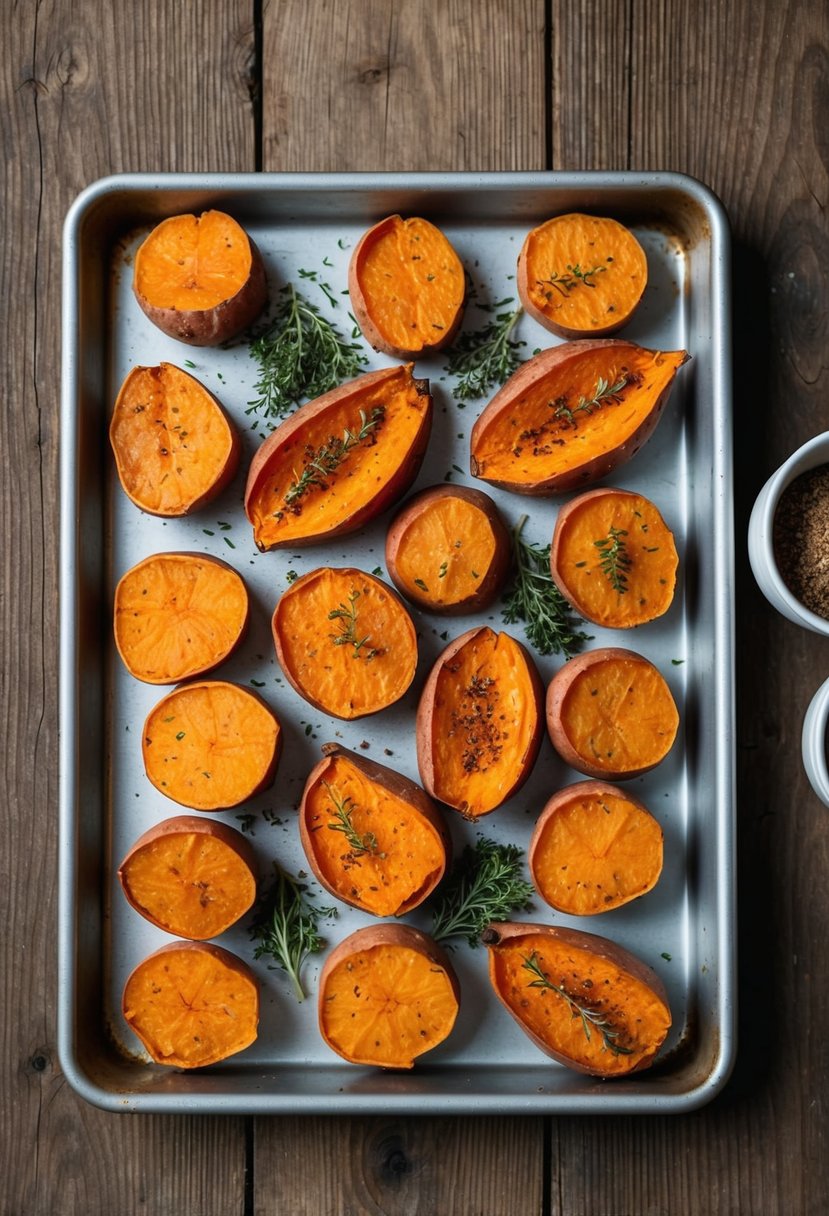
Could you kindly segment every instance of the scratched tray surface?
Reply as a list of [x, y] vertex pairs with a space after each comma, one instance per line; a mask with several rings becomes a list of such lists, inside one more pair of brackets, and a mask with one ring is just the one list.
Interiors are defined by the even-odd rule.
[[[673, 177], [662, 204], [652, 182], [639, 186], [627, 179], [517, 178], [509, 191], [501, 178], [490, 194], [461, 177], [361, 187], [360, 179], [311, 180], [311, 195], [285, 179], [259, 178], [228, 196], [227, 178], [149, 191], [138, 179], [117, 179], [87, 206], [75, 252], [85, 250], [96, 225], [112, 236], [100, 257], [108, 291], [103, 330], [81, 315], [74, 347], [74, 384], [85, 359], [100, 375], [99, 432], [130, 367], [166, 361], [185, 366], [219, 397], [240, 428], [244, 448], [238, 477], [219, 499], [189, 518], [164, 520], [141, 513], [121, 491], [107, 445], [85, 435], [90, 419], [76, 419], [81, 441], [100, 444], [99, 480], [74, 486], [79, 500], [99, 503], [102, 546], [98, 585], [90, 588], [74, 569], [78, 615], [97, 614], [103, 734], [85, 728], [79, 703], [67, 728], [76, 737], [82, 781], [99, 787], [98, 814], [63, 855], [63, 1053], [70, 1078], [87, 1098], [111, 1108], [268, 1110], [543, 1111], [686, 1109], [707, 1099], [722, 1084], [732, 1056], [731, 1001], [733, 954], [729, 789], [730, 704], [728, 474], [724, 434], [727, 403], [716, 383], [717, 262], [706, 194]], [[413, 719], [424, 677], [445, 643], [476, 623], [507, 629], [524, 641], [522, 626], [504, 626], [499, 603], [483, 614], [448, 619], [409, 607], [420, 639], [417, 676], [402, 702], [380, 714], [348, 724], [321, 714], [294, 692], [281, 673], [270, 637], [270, 613], [293, 578], [321, 565], [353, 565], [385, 577], [384, 544], [389, 512], [358, 534], [311, 548], [259, 553], [241, 504], [247, 465], [269, 428], [250, 407], [258, 372], [245, 344], [217, 350], [189, 348], [163, 335], [141, 313], [131, 291], [133, 255], [155, 218], [184, 209], [225, 206], [248, 228], [264, 256], [272, 295], [290, 281], [347, 335], [352, 330], [346, 286], [349, 254], [369, 222], [393, 210], [424, 214], [440, 223], [465, 264], [473, 290], [464, 328], [479, 328], [489, 315], [478, 307], [515, 296], [515, 263], [524, 234], [532, 224], [575, 204], [613, 214], [630, 224], [648, 254], [649, 282], [643, 304], [623, 336], [650, 347], [691, 351], [654, 437], [635, 458], [606, 481], [652, 497], [676, 536], [682, 567], [674, 604], [663, 618], [629, 633], [589, 626], [590, 647], [627, 644], [655, 662], [670, 684], [681, 714], [680, 736], [668, 759], [648, 775], [625, 784], [656, 814], [665, 834], [665, 866], [658, 887], [643, 899], [599, 917], [574, 918], [555, 913], [539, 899], [526, 917], [605, 934], [652, 964], [667, 986], [674, 1022], [656, 1069], [613, 1083], [579, 1076], [542, 1056], [503, 1009], [488, 988], [486, 951], [459, 943], [452, 956], [462, 987], [461, 1012], [452, 1035], [408, 1075], [346, 1065], [325, 1046], [317, 1029], [316, 994], [323, 954], [312, 956], [302, 973], [309, 999], [299, 1005], [283, 970], [252, 962], [263, 987], [259, 1038], [247, 1051], [209, 1070], [187, 1073], [153, 1067], [121, 1016], [121, 993], [128, 973], [144, 956], [171, 939], [128, 907], [116, 879], [117, 864], [142, 831], [183, 809], [150, 786], [141, 762], [141, 724], [167, 689], [143, 684], [127, 675], [111, 643], [111, 597], [118, 578], [141, 558], [164, 550], [188, 550], [222, 557], [245, 578], [252, 600], [251, 626], [242, 648], [215, 675], [255, 688], [277, 713], [286, 737], [274, 787], [243, 806], [214, 817], [246, 831], [265, 879], [274, 860], [294, 874], [308, 869], [298, 837], [296, 810], [305, 780], [326, 741], [336, 740], [418, 780]], [[484, 402], [456, 403], [444, 355], [417, 362], [417, 373], [431, 380], [435, 410], [431, 445], [413, 490], [437, 483], [478, 484], [468, 473], [470, 430]], [[563, 765], [546, 738], [531, 778], [513, 799], [475, 825], [446, 810], [457, 853], [481, 836], [527, 847], [536, 817], [551, 793], [581, 776]], [[527, 512], [526, 538], [547, 545], [561, 499], [538, 500], [490, 490], [509, 524]], [[84, 630], [71, 620], [64, 641], [65, 669], [83, 703]], [[330, 945], [374, 918], [339, 904], [339, 916], [321, 925]], [[525, 355], [559, 341], [525, 316], [512, 336], [526, 343]], [[217, 941], [251, 963], [253, 951], [246, 918]], [[94, 981], [96, 1032], [79, 1025], [85, 987]], [[77, 832], [82, 809], [65, 790], [64, 831]], [[564, 661], [559, 657], [535, 657], [545, 684]], [[404, 919], [428, 931], [430, 914], [422, 908]], [[394, 362], [366, 348], [367, 370]], [[97, 878], [87, 885], [82, 876], [92, 864]], [[101, 921], [90, 905], [97, 887]], [[312, 882], [321, 904], [333, 900]], [[92, 943], [78, 929], [91, 922]]]

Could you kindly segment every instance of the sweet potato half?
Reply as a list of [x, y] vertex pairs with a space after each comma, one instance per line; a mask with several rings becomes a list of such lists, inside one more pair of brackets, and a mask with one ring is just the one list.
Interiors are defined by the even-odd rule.
[[620, 648], [604, 648], [591, 651], [569, 660], [554, 676], [548, 688], [546, 706], [548, 731], [554, 747], [566, 764], [589, 776], [614, 780], [638, 776], [659, 764], [669, 752], [676, 738], [680, 716], [666, 680], [652, 663], [635, 652]]
[[514, 794], [528, 777], [537, 757], [541, 739], [542, 687], [535, 665], [522, 645], [506, 633], [497, 634], [486, 626], [467, 631], [444, 649], [429, 674], [419, 702], [416, 729], [417, 756], [421, 778], [428, 793], [473, 820], [492, 811]]
[[428, 610], [446, 615], [482, 610], [491, 604], [500, 592], [511, 561], [510, 535], [495, 504], [489, 496], [476, 489], [443, 484], [423, 490], [412, 498], [395, 518], [387, 534], [385, 556], [388, 572], [397, 589], [411, 601]]
[[391, 215], [376, 224], [363, 235], [354, 250], [349, 267], [348, 285], [353, 311], [364, 337], [376, 350], [402, 360], [427, 355], [448, 345], [453, 339], [462, 319], [466, 290], [465, 274], [459, 257], [442, 231], [427, 220], [416, 217], [404, 219], [399, 215]]
[[646, 255], [633, 233], [613, 218], [573, 213], [552, 218], [533, 229], [527, 236], [518, 259], [517, 288], [525, 311], [544, 327], [563, 338], [597, 337], [615, 332], [629, 321], [638, 307], [647, 284], [648, 272]]
[[195, 553], [169, 552], [152, 555], [128, 570], [119, 581], [114, 595], [114, 633], [117, 649], [129, 673], [138, 679], [151, 684], [174, 683], [210, 672], [231, 656], [245, 634], [249, 613], [249, 599], [245, 583], [237, 572], [224, 561]]
[[236, 335], [253, 322], [267, 303], [266, 276], [261, 256], [253, 240], [233, 218], [212, 209], [199, 215], [185, 214], [168, 218], [156, 226], [138, 249], [134, 265], [133, 290], [138, 303], [151, 322], [169, 336], [193, 346], [216, 346]]
[[153, 785], [171, 799], [194, 810], [212, 811], [236, 807], [263, 790], [273, 781], [282, 744], [282, 731], [277, 717], [259, 696], [231, 682], [206, 680], [181, 686], [163, 698], [150, 712], [145, 722], [142, 743], [145, 772]]
[[122, 1007], [125, 1020], [140, 1040], [154, 1062], [184, 1069], [208, 1066], [239, 1052], [252, 1044], [257, 1037], [259, 1013], [259, 986], [253, 971], [238, 957], [216, 945], [190, 941], [177, 941], [164, 946], [143, 960], [128, 977], [123, 994]]
[[439, 809], [418, 785], [396, 771], [331, 743], [323, 746], [324, 757], [307, 778], [299, 814], [301, 841], [312, 871], [327, 890], [345, 902], [377, 916], [401, 916], [423, 903], [444, 876], [451, 854], [451, 839]]
[[537, 821], [529, 847], [528, 860], [532, 880], [540, 896], [556, 910], [573, 915], [593, 915], [619, 907], [651, 891], [661, 875], [663, 860], [663, 835], [660, 825], [642, 803], [616, 786], [601, 781], [586, 781], [576, 783], [556, 793], [547, 803]]
[[651, 1065], [672, 1024], [666, 989], [657, 975], [640, 959], [608, 939], [579, 931], [540, 924], [510, 922], [490, 925], [482, 937], [489, 950], [489, 975], [495, 994], [534, 1043], [552, 1058], [576, 1071], [607, 1078], [631, 1074]]
[[690, 357], [685, 351], [664, 352], [649, 350], [618, 338], [578, 340], [547, 349], [525, 362], [493, 397], [473, 426], [471, 438], [471, 470], [473, 475], [507, 490], [530, 495], [552, 495], [593, 483], [633, 457], [650, 437], [660, 417], [679, 367]]
[[118, 877], [126, 899], [137, 912], [159, 928], [178, 937], [200, 940], [216, 937], [240, 919], [253, 905], [257, 891], [255, 854], [248, 840], [236, 829], [211, 819], [182, 815], [165, 820], [149, 829], [132, 846], [119, 866]]
[[369, 372], [300, 407], [266, 439], [251, 462], [245, 494], [245, 510], [253, 527], [255, 541], [261, 550], [319, 542], [360, 528], [406, 492], [420, 468], [431, 430], [432, 402], [427, 381], [413, 378], [411, 364]]
[[321, 1036], [331, 1049], [351, 1063], [398, 1069], [410, 1069], [419, 1057], [445, 1041], [453, 1028], [459, 1007], [460, 987], [448, 956], [427, 934], [404, 924], [380, 924], [357, 930], [336, 947], [325, 962], [320, 978], [318, 1011]]
[[217, 399], [194, 377], [170, 363], [150, 367], [136, 366], [129, 372], [119, 392], [110, 425], [110, 439], [122, 488], [133, 503], [145, 512], [166, 518], [186, 515], [209, 503], [230, 483], [238, 466], [240, 444], [237, 431]]
[[671, 605], [675, 592], [678, 558], [673, 535], [655, 505], [643, 495], [623, 490], [602, 488], [589, 491], [565, 504], [558, 513], [552, 541], [550, 559], [552, 577], [562, 593], [582, 617], [596, 624], [613, 628], [630, 628], [652, 620], [664, 614]]

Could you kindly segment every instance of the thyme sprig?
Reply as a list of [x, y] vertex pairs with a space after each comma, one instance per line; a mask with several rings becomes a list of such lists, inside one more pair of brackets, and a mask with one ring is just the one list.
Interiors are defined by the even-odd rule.
[[553, 581], [550, 570], [550, 546], [541, 547], [524, 540], [521, 534], [528, 517], [523, 515], [513, 530], [514, 574], [503, 600], [502, 615], [506, 623], [525, 622], [527, 638], [541, 655], [560, 654], [567, 658], [572, 657], [591, 636], [576, 628], [577, 617]]
[[482, 329], [462, 334], [450, 352], [446, 372], [459, 378], [452, 392], [459, 401], [466, 401], [481, 397], [496, 384], [503, 384], [523, 361], [519, 352], [526, 342], [512, 340], [510, 336], [524, 311], [520, 306], [511, 311], [507, 306], [514, 302], [512, 298], [506, 298], [489, 307], [496, 314]]
[[369, 438], [373, 441], [376, 429], [382, 424], [385, 416], [385, 407], [379, 406], [373, 409], [370, 419], [363, 410], [359, 410], [360, 426], [356, 433], [349, 428], [344, 428], [342, 437], [333, 436], [315, 449], [306, 450], [306, 460], [302, 471], [290, 485], [284, 496], [284, 503], [291, 508], [313, 487], [326, 489], [330, 478], [352, 449]]
[[337, 917], [337, 908], [312, 904], [313, 893], [309, 893], [306, 885], [274, 863], [274, 881], [260, 903], [260, 908], [250, 930], [252, 938], [259, 942], [254, 951], [255, 960], [269, 954], [289, 975], [298, 1001], [303, 1001], [306, 995], [301, 980], [301, 969], [308, 956], [321, 950], [325, 944], [316, 927], [321, 918]]
[[627, 573], [632, 563], [625, 539], [628, 534], [626, 529], [619, 529], [611, 525], [608, 535], [592, 542], [599, 551], [599, 566], [615, 591], [620, 594], [627, 593]]
[[324, 780], [322, 783], [327, 790], [333, 804], [335, 819], [327, 824], [330, 830], [343, 833], [351, 851], [355, 856], [367, 853], [378, 853], [378, 842], [374, 833], [368, 832], [361, 835], [354, 825], [352, 817], [355, 806], [353, 799], [349, 796], [341, 798], [336, 789]]
[[593, 396], [589, 399], [580, 394], [578, 404], [571, 409], [564, 403], [559, 403], [555, 411], [555, 417], [565, 417], [570, 423], [575, 424], [575, 415], [579, 412], [584, 412], [590, 415], [607, 402], [618, 403], [621, 399], [620, 394], [628, 382], [628, 377], [624, 373], [612, 384], [602, 377], [598, 378]]
[[522, 876], [522, 851], [516, 846], [481, 838], [474, 847], [467, 846], [442, 889], [440, 900], [433, 909], [432, 936], [442, 943], [453, 937], [465, 937], [470, 946], [477, 947], [482, 930], [492, 921], [506, 920], [514, 911], [528, 910], [535, 889]]
[[370, 634], [359, 637], [357, 631], [358, 616], [357, 609], [357, 601], [360, 596], [360, 590], [354, 589], [349, 596], [348, 606], [342, 603], [328, 613], [328, 620], [336, 620], [340, 622], [340, 633], [328, 635], [336, 646], [349, 645], [353, 647], [353, 657], [360, 658], [370, 661], [380, 653], [375, 647], [363, 652], [363, 648], [370, 640]]
[[549, 284], [562, 296], [568, 296], [573, 288], [581, 284], [591, 289], [595, 289], [596, 284], [590, 280], [599, 273], [606, 272], [607, 266], [597, 265], [588, 270], [582, 270], [579, 264], [573, 265], [567, 264], [565, 273], [559, 274], [554, 271], [549, 278], [537, 280], [538, 287], [543, 287]]
[[598, 1030], [601, 1035], [603, 1045], [602, 1050], [608, 1050], [615, 1055], [633, 1055], [633, 1049], [624, 1047], [616, 1041], [622, 1033], [605, 1016], [585, 1003], [580, 1002], [562, 987], [553, 983], [543, 970], [535, 952], [524, 958], [522, 967], [536, 977], [527, 987], [547, 989], [555, 992], [569, 1005], [573, 1018], [580, 1018], [587, 1042], [591, 1041], [592, 1029]]

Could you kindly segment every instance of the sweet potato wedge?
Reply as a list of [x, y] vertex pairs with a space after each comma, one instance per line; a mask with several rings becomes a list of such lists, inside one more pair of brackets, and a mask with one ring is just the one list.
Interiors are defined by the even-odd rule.
[[249, 598], [243, 579], [231, 566], [220, 560], [196, 553], [168, 552], [151, 555], [127, 571], [117, 583], [114, 599], [114, 637], [119, 654], [130, 674], [144, 682], [154, 684], [174, 683], [213, 671], [236, 650], [248, 626]]
[[138, 303], [151, 322], [169, 336], [193, 346], [216, 346], [239, 333], [255, 320], [267, 302], [266, 276], [261, 256], [253, 240], [233, 218], [213, 209], [198, 216], [190, 214], [173, 216], [159, 223], [139, 247], [134, 262], [133, 290]]
[[655, 505], [643, 495], [619, 489], [603, 488], [588, 491], [565, 504], [558, 513], [551, 546], [550, 562], [553, 580], [580, 616], [596, 624], [613, 628], [630, 628], [660, 617], [670, 606], [674, 596], [678, 558], [673, 536]]
[[259, 696], [233, 683], [207, 680], [180, 686], [167, 695], [151, 710], [145, 722], [142, 743], [144, 766], [149, 780], [161, 792], [182, 805], [198, 811], [212, 811], [236, 807], [266, 788], [274, 778], [282, 742], [282, 731], [277, 717]]
[[225, 949], [212, 944], [189, 941], [175, 941], [159, 949], [138, 964], [126, 981], [122, 1002], [123, 1016], [154, 1062], [184, 1069], [208, 1066], [244, 1050], [257, 1038], [259, 1013], [259, 986], [253, 971], [240, 959]]
[[448, 644], [432, 668], [421, 695], [417, 713], [416, 738], [419, 770], [426, 792], [473, 820], [494, 810], [518, 790], [530, 774], [541, 743], [542, 687], [535, 665], [524, 647], [506, 633], [497, 634], [486, 626], [474, 628]]
[[641, 655], [623, 648], [603, 648], [584, 653], [568, 661], [554, 676], [548, 688], [546, 706], [548, 731], [554, 747], [568, 765], [589, 776], [614, 780], [638, 776], [659, 764], [670, 751], [677, 734], [679, 717], [675, 702], [664, 678], [654, 665]]
[[529, 495], [550, 496], [593, 483], [633, 457], [653, 433], [679, 368], [689, 357], [686, 351], [663, 352], [648, 350], [618, 338], [580, 340], [550, 348], [527, 360], [494, 396], [474, 424], [471, 437], [471, 470], [474, 476], [505, 489]]
[[182, 815], [165, 820], [149, 829], [134, 843], [119, 866], [118, 878], [127, 901], [139, 914], [158, 927], [177, 937], [200, 940], [216, 937], [240, 919], [253, 905], [257, 891], [255, 854], [248, 840], [236, 829], [211, 819]]
[[655, 972], [634, 955], [605, 938], [583, 932], [541, 924], [509, 922], [491, 925], [482, 936], [489, 950], [490, 983], [501, 1002], [535, 1044], [555, 1060], [576, 1071], [607, 1078], [631, 1074], [651, 1066], [670, 1028], [672, 1020], [665, 987]]
[[240, 444], [237, 432], [218, 400], [194, 377], [172, 364], [162, 363], [155, 367], [132, 367], [119, 391], [110, 425], [110, 439], [122, 488], [133, 503], [146, 513], [166, 517], [183, 516], [209, 503], [230, 483], [238, 466]]
[[571, 213], [549, 219], [528, 233], [519, 256], [516, 283], [520, 299], [528, 315], [550, 331], [566, 339], [603, 336], [617, 331], [629, 321], [638, 307], [647, 284], [648, 272], [646, 255], [632, 232], [613, 218]]
[[459, 1007], [460, 988], [448, 956], [429, 936], [406, 924], [380, 924], [357, 930], [338, 945], [327, 958], [320, 977], [318, 1010], [321, 1036], [331, 1049], [349, 1062], [394, 1069], [411, 1069], [418, 1057], [438, 1046], [452, 1031]]
[[425, 356], [450, 344], [462, 320], [466, 290], [464, 268], [448, 239], [436, 226], [421, 218], [390, 215], [372, 227], [360, 238], [350, 261], [348, 280], [350, 299], [357, 322], [365, 338], [376, 350], [402, 360]]
[[397, 589], [411, 601], [433, 612], [450, 615], [482, 610], [491, 604], [500, 592], [511, 561], [510, 535], [495, 504], [489, 496], [476, 489], [443, 484], [425, 489], [413, 497], [396, 516], [387, 534], [385, 556], [388, 572]]
[[417, 784], [390, 768], [331, 743], [323, 746], [324, 757], [307, 778], [299, 813], [300, 837], [309, 865], [322, 885], [338, 899], [377, 916], [400, 916], [420, 905], [441, 881], [451, 858], [451, 840], [440, 810]]
[[245, 510], [253, 527], [255, 541], [261, 550], [319, 542], [360, 528], [406, 492], [419, 470], [431, 430], [432, 404], [427, 381], [413, 378], [411, 364], [369, 372], [300, 407], [265, 440], [251, 462], [245, 496]]
[[286, 677], [298, 693], [319, 710], [349, 721], [387, 708], [405, 693], [414, 677], [417, 663], [417, 641], [414, 625], [396, 592], [377, 578], [354, 568], [336, 569], [324, 566], [297, 579], [282, 595], [272, 617], [272, 631], [277, 658]]
[[593, 780], [575, 783], [559, 791], [548, 801], [536, 823], [528, 851], [528, 861], [532, 880], [540, 896], [556, 910], [573, 915], [593, 915], [614, 909], [649, 892], [657, 884], [663, 865], [663, 836], [661, 827], [644, 805], [631, 795], [608, 783]]

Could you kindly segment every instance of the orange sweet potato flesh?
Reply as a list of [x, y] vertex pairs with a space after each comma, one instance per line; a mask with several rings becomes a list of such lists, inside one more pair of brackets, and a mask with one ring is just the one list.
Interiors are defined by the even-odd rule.
[[446, 646], [431, 671], [419, 700], [416, 730], [418, 762], [422, 782], [430, 794], [472, 820], [492, 811], [514, 794], [527, 779], [537, 757], [541, 736], [541, 685], [534, 663], [520, 643], [505, 633], [497, 634], [487, 627], [475, 627]]
[[125, 1019], [156, 1063], [187, 1069], [208, 1066], [244, 1050], [257, 1038], [259, 1011], [259, 989], [255, 975], [245, 963], [227, 950], [211, 944], [183, 941], [170, 943], [143, 960], [130, 975], [125, 985], [122, 1006]]
[[443, 233], [427, 220], [416, 217], [406, 219], [393, 214], [372, 227], [360, 240], [353, 253], [349, 269], [349, 292], [356, 319], [367, 341], [377, 350], [400, 359], [415, 358], [445, 347], [452, 341], [462, 318], [466, 287], [464, 270], [459, 258]]
[[357, 931], [340, 943], [328, 958], [321, 973], [318, 1005], [320, 1033], [329, 1047], [349, 1062], [394, 1069], [411, 1069], [419, 1056], [436, 1047], [448, 1037], [456, 1020], [460, 996], [458, 981], [446, 953], [425, 933], [403, 924], [378, 924]]
[[535, 228], [527, 235], [518, 260], [517, 285], [520, 298], [528, 314], [549, 330], [564, 338], [599, 336], [615, 332], [630, 320], [640, 302], [647, 283], [648, 271], [645, 253], [631, 231], [614, 219], [574, 213], [552, 218]]
[[[583, 618], [604, 627], [629, 628], [662, 616], [671, 605], [675, 590], [678, 558], [673, 536], [655, 505], [643, 495], [617, 489], [595, 489], [577, 497], [564, 506], [558, 514], [551, 547], [551, 575], [563, 594]], [[610, 569], [603, 569], [602, 563], [614, 546], [619, 554]]]
[[471, 470], [474, 476], [513, 492], [534, 495], [552, 495], [591, 484], [634, 456], [654, 431], [679, 367], [689, 359], [686, 351], [661, 352], [646, 349], [618, 338], [576, 340], [545, 350], [524, 363], [490, 401], [474, 425], [471, 438]]
[[411, 364], [369, 372], [300, 407], [265, 440], [251, 463], [245, 495], [245, 509], [260, 550], [314, 543], [360, 528], [406, 492], [419, 470], [431, 430], [432, 404], [427, 381], [413, 378]]
[[142, 746], [146, 775], [158, 790], [177, 802], [194, 810], [211, 811], [236, 807], [268, 786], [274, 778], [282, 741], [282, 730], [275, 715], [259, 696], [231, 682], [205, 680], [181, 686], [166, 696], [150, 711], [144, 726]]
[[152, 923], [174, 936], [197, 940], [213, 938], [226, 930], [250, 909], [256, 898], [255, 856], [251, 845], [236, 829], [211, 819], [183, 815], [168, 819], [152, 827], [137, 840], [119, 866], [118, 877], [126, 899], [135, 910]]
[[605, 938], [575, 930], [515, 922], [492, 925], [482, 936], [489, 949], [489, 979], [497, 996], [527, 1034], [543, 1052], [576, 1071], [607, 1078], [631, 1074], [651, 1065], [671, 1026], [671, 1015], [664, 986], [655, 973], [634, 955]]
[[167, 517], [183, 516], [207, 504], [230, 483], [238, 466], [239, 444], [238, 434], [217, 399], [194, 377], [170, 363], [150, 367], [136, 366], [129, 372], [119, 392], [110, 426], [110, 439], [122, 488], [133, 503], [147, 513]]
[[439, 810], [419, 786], [394, 770], [333, 744], [324, 747], [325, 757], [307, 779], [300, 810], [300, 836], [308, 861], [317, 878], [336, 898], [377, 916], [401, 916], [423, 903], [445, 874], [452, 843]]
[[585, 780], [560, 791], [549, 800], [536, 824], [527, 854], [532, 880], [542, 898], [556, 910], [573, 915], [593, 915], [617, 908], [645, 894], [655, 886], [661, 873], [663, 861], [663, 834], [660, 826], [643, 804], [617, 787], [605, 782]]
[[401, 698], [413, 680], [417, 663], [417, 638], [412, 620], [395, 591], [380, 580], [357, 569], [321, 567], [297, 579], [280, 598], [272, 617], [272, 631], [277, 658], [287, 679], [301, 696], [321, 711], [347, 721], [383, 710]]
[[210, 672], [231, 655], [241, 640], [248, 622], [249, 598], [243, 579], [226, 562], [194, 553], [172, 552], [151, 555], [126, 572], [117, 584], [114, 600], [114, 633], [117, 649], [129, 673], [138, 679], [151, 684], [174, 683]]

